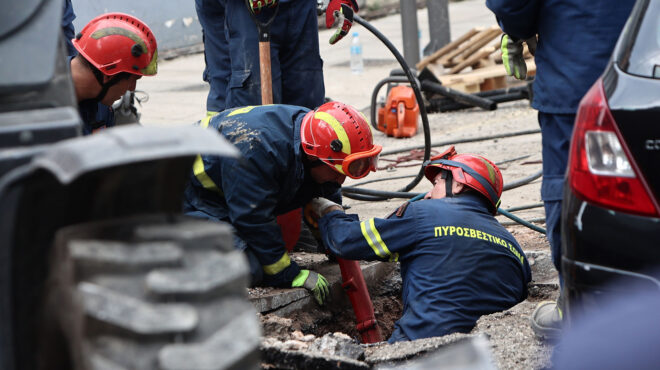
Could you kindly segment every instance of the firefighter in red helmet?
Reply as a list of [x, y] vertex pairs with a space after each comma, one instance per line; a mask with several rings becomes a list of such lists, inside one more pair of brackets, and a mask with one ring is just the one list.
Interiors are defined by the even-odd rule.
[[200, 125], [218, 131], [241, 151], [242, 158], [238, 159], [209, 156], [201, 156], [195, 161], [190, 183], [185, 191], [184, 210], [187, 215], [231, 223], [235, 229], [234, 245], [245, 252], [249, 260], [253, 285], [265, 285], [281, 287], [306, 287], [321, 305], [328, 295], [328, 284], [323, 276], [313, 271], [303, 270], [289, 258], [276, 217], [303, 206], [315, 197], [325, 197], [341, 203], [340, 188], [346, 177], [361, 178], [375, 170], [378, 156], [382, 148], [374, 144], [370, 127], [365, 117], [351, 106], [337, 102], [329, 102], [313, 110], [298, 106], [284, 105], [251, 106], [226, 110], [214, 116], [205, 118]]
[[423, 200], [405, 204], [388, 218], [372, 218], [360, 221], [356, 215], [345, 214], [342, 208], [326, 199], [316, 198], [311, 203], [312, 212], [319, 218], [319, 226], [324, 244], [332, 254], [345, 259], [366, 260], [400, 261], [403, 284], [402, 298], [404, 307], [402, 317], [397, 321], [389, 342], [393, 342], [445, 335], [457, 332], [467, 333], [473, 328], [480, 316], [507, 309], [525, 299], [527, 295], [527, 284], [531, 279], [531, 270], [525, 255], [515, 239], [494, 217], [500, 202], [503, 185], [502, 176], [496, 165], [482, 156], [471, 154], [458, 154], [452, 147], [444, 153], [431, 159], [426, 165], [425, 174], [433, 186]]
[[88, 134], [98, 129], [114, 126], [114, 114], [109, 107], [127, 91], [135, 91], [137, 80], [144, 76], [154, 76], [157, 72], [157, 43], [154, 35], [145, 23], [130, 15], [119, 13], [107, 13], [99, 16], [90, 21], [72, 41], [74, 47], [79, 54], [71, 58], [70, 63], [75, 92], [79, 105], [79, 111], [84, 124], [83, 133]]

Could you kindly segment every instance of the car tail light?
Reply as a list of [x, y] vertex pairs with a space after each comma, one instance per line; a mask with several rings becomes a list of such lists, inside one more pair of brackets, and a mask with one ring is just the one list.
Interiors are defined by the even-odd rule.
[[569, 157], [568, 181], [573, 191], [582, 198], [594, 204], [629, 213], [641, 215], [657, 216], [658, 214], [651, 197], [640, 177], [638, 172], [621, 137], [607, 103], [603, 88], [602, 80], [599, 79], [586, 94], [580, 103], [574, 128]]

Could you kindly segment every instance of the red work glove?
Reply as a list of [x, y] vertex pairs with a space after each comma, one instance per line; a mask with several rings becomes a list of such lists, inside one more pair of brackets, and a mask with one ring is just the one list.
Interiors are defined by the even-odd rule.
[[273, 7], [277, 4], [277, 0], [249, 0], [249, 4], [251, 11], [252, 9], [253, 14], [257, 14], [262, 10], [267, 7]]
[[343, 23], [332, 36], [329, 41], [330, 44], [334, 44], [348, 34], [353, 22], [353, 14], [358, 12], [358, 5], [356, 0], [331, 0], [326, 10], [326, 27], [331, 28], [335, 22], [336, 17], [338, 19], [343, 15]]

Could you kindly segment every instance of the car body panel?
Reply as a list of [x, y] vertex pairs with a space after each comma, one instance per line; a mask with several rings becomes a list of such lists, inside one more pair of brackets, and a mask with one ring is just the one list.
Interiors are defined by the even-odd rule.
[[[647, 40], [649, 30], [660, 17], [660, 4], [639, 0], [619, 39], [611, 61], [601, 79], [608, 106], [615, 122], [617, 134], [632, 166], [648, 193], [658, 214], [654, 216], [644, 216], [616, 211], [582, 199], [571, 186], [570, 181], [565, 182], [562, 209], [562, 267], [564, 307], [570, 322], [578, 312], [595, 308], [603, 298], [614, 292], [607, 283], [623, 280], [631, 284], [649, 284], [660, 289], [660, 159], [660, 79], [654, 78], [654, 73], [648, 71], [646, 76], [639, 75], [639, 60], [635, 60], [635, 55], [642, 55], [639, 49], [643, 47], [656, 48], [658, 52], [652, 51], [648, 55], [660, 55], [660, 33], [655, 36], [658, 42], [650, 44], [634, 43], [639, 39]], [[627, 73], [629, 67], [635, 74]], [[570, 167], [566, 174], [570, 178]], [[644, 25], [644, 19], [651, 19]]]

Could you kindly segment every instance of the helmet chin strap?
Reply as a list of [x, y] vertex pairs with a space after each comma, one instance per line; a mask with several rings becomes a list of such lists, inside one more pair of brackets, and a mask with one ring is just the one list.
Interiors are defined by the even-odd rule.
[[317, 167], [323, 165], [325, 165], [325, 163], [316, 157], [315, 156], [313, 160], [311, 160], [309, 155], [304, 155], [303, 158], [303, 163], [305, 167], [305, 168], [309, 169]]
[[104, 74], [96, 68], [92, 67], [91, 69], [97, 81], [101, 86], [101, 90], [98, 95], [94, 98], [88, 99], [93, 101], [98, 102], [102, 101], [105, 97], [109, 89], [120, 81], [122, 78], [117, 75], [113, 76], [108, 82], [104, 83]]
[[453, 197], [454, 195], [452, 190], [453, 180], [453, 176], [451, 171], [445, 170], [444, 171], [445, 175], [444, 177], [445, 181], [445, 185], [446, 197]]

